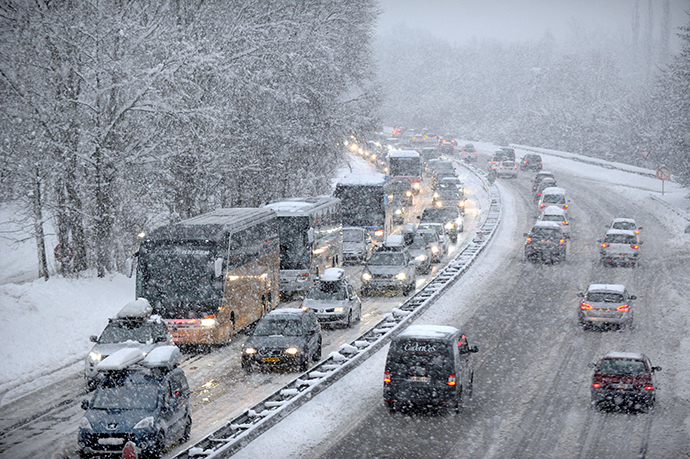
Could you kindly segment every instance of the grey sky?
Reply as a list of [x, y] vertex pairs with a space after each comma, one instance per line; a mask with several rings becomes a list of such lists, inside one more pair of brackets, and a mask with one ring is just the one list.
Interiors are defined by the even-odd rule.
[[[574, 27], [583, 28], [589, 32], [605, 30], [611, 35], [617, 36], [623, 33], [627, 38], [631, 35], [633, 12], [638, 1], [640, 16], [640, 37], [645, 36], [649, 0], [432, 0], [380, 0], [383, 11], [379, 21], [379, 32], [385, 32], [402, 24], [412, 28], [424, 29], [435, 36], [460, 45], [475, 37], [479, 39], [496, 39], [500, 41], [521, 41], [541, 38], [548, 28], [560, 40], [569, 37]], [[690, 17], [685, 12], [690, 10], [690, 0], [670, 0], [671, 26], [675, 27], [689, 23]], [[651, 0], [653, 5], [654, 38], [658, 40], [663, 14], [663, 0]], [[676, 43], [675, 34], [671, 42]]]

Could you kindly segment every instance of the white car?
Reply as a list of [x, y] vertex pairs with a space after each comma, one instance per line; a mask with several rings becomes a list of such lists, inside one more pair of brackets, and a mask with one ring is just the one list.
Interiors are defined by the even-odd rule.
[[599, 240], [600, 244], [600, 259], [603, 265], [628, 265], [633, 267], [638, 263], [640, 254], [639, 250], [641, 243], [637, 235], [634, 231], [628, 230], [608, 229], [603, 239]]
[[556, 206], [548, 206], [543, 209], [542, 213], [539, 217], [539, 221], [549, 221], [557, 223], [561, 228], [565, 237], [568, 238], [570, 237], [570, 223], [567, 214], [566, 210]]
[[498, 177], [517, 178], [518, 174], [518, 167], [514, 161], [501, 161], [496, 170]]
[[147, 300], [142, 297], [125, 305], [118, 313], [115, 318], [111, 318], [100, 336], [91, 335], [90, 340], [96, 343], [86, 357], [85, 362], [85, 377], [89, 388], [94, 388], [103, 375], [96, 368], [101, 361], [118, 350], [126, 348], [136, 348], [142, 351], [144, 356], [156, 347], [165, 346], [174, 346], [172, 335], [163, 321], [158, 315], [151, 315], [152, 308]]
[[347, 279], [344, 270], [340, 268], [327, 268], [311, 288], [302, 303], [302, 309], [311, 309], [315, 314], [319, 322], [324, 325], [343, 325], [349, 328], [353, 322], [361, 319], [362, 308], [360, 299], [356, 294], [354, 288]]

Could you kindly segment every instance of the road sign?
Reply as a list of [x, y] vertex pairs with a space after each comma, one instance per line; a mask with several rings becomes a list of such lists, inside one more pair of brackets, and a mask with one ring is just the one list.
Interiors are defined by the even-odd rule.
[[641, 155], [642, 153], [643, 160], [647, 160], [651, 152], [650, 150], [640, 150]]
[[657, 177], [661, 180], [667, 180], [670, 178], [671, 174], [670, 170], [665, 166], [662, 166], [658, 168], [656, 173]]

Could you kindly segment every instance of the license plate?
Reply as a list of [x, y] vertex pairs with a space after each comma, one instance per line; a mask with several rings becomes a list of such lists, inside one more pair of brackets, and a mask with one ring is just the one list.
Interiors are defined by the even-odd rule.
[[618, 384], [612, 384], [612, 388], [617, 389], [630, 389], [632, 388], [632, 384], [617, 383]]
[[102, 438], [97, 441], [101, 445], [120, 445], [124, 443], [124, 439], [122, 438]]
[[280, 360], [279, 359], [278, 357], [263, 357], [262, 360], [263, 362], [268, 363], [276, 363]]
[[412, 376], [408, 377], [408, 380], [414, 382], [428, 383], [429, 381], [429, 377], [425, 376]]

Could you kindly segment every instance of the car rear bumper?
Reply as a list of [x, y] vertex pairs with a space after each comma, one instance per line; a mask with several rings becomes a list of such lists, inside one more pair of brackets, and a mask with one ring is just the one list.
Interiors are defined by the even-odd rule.
[[634, 404], [642, 404], [648, 406], [652, 405], [655, 400], [655, 396], [654, 391], [641, 390], [624, 390], [612, 389], [592, 388], [591, 393], [591, 399], [593, 403], [610, 403], [615, 405]]

